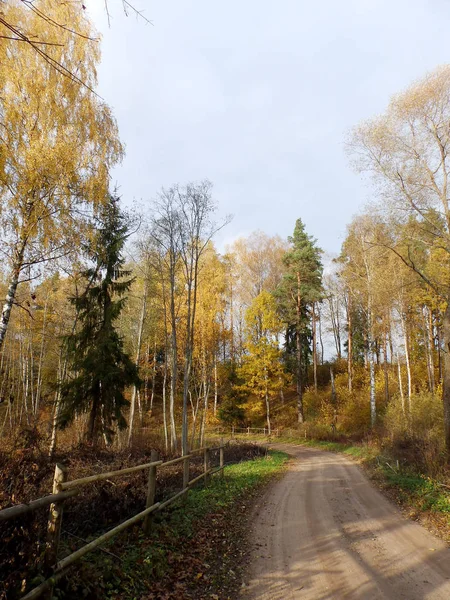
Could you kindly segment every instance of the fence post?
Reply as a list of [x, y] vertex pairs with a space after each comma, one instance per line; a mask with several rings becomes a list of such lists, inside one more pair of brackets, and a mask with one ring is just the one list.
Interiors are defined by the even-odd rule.
[[224, 476], [224, 441], [223, 436], [220, 441], [219, 458], [219, 463], [220, 469], [221, 467], [220, 474], [221, 478], [225, 477]]
[[233, 439], [234, 438], [234, 434], [235, 428], [236, 427], [232, 426], [231, 438]]
[[[58, 550], [61, 528], [63, 512], [63, 500], [50, 505], [47, 529], [47, 538], [45, 554], [45, 568], [48, 572], [52, 571], [57, 562], [58, 554]], [[56, 464], [54, 476], [52, 493], [56, 494], [62, 491], [61, 484], [67, 480], [67, 470], [62, 464]]]
[[266, 433], [266, 428], [264, 428], [264, 432], [263, 434], [265, 437]]
[[[149, 469], [148, 482], [146, 504], [146, 508], [148, 508], [154, 504], [155, 498], [156, 488], [156, 484], [157, 466], [150, 466]], [[144, 519], [143, 526], [143, 530], [146, 535], [150, 532], [152, 516], [149, 513]], [[157, 461], [159, 457], [157, 450], [151, 450], [151, 458], [150, 460], [152, 463]]]
[[208, 473], [210, 466], [210, 452], [209, 448], [205, 448], [204, 451], [204, 468], [205, 476], [204, 478], [205, 486], [209, 484], [210, 477]]

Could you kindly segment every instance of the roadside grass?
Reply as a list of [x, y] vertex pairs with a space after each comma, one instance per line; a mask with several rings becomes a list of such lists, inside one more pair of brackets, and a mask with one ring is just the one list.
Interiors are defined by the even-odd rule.
[[104, 548], [113, 555], [97, 552], [85, 559], [78, 571], [71, 576], [62, 592], [65, 599], [83, 597], [92, 599], [103, 598], [111, 600], [121, 598], [133, 599], [152, 598], [178, 599], [187, 598], [227, 598], [238, 589], [240, 584], [239, 565], [245, 550], [245, 524], [251, 502], [255, 495], [273, 476], [282, 472], [289, 458], [288, 454], [275, 450], [269, 450], [267, 456], [226, 466], [223, 479], [218, 475], [213, 476], [208, 486], [200, 485], [192, 489], [186, 497], [153, 518], [150, 535], [146, 536], [137, 528], [128, 535], [124, 535]]

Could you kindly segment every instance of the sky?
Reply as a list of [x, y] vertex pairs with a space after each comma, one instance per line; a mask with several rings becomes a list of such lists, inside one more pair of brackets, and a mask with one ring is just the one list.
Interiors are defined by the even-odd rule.
[[220, 217], [232, 213], [233, 221], [216, 236], [219, 249], [257, 229], [285, 238], [292, 233], [298, 217], [327, 253], [338, 254], [349, 222], [372, 196], [368, 180], [353, 171], [344, 150], [346, 136], [354, 125], [383, 111], [391, 96], [439, 65], [449, 61], [450, 3], [446, 0], [239, 0], [130, 0], [153, 24], [123, 13], [121, 0], [108, 0], [111, 24], [107, 20], [104, 0], [84, 0], [88, 12], [102, 36], [102, 61], [99, 67], [99, 93], [113, 109], [126, 150], [124, 162], [113, 171], [113, 182], [118, 184], [124, 201], [148, 205], [163, 186], [208, 178], [213, 184]]

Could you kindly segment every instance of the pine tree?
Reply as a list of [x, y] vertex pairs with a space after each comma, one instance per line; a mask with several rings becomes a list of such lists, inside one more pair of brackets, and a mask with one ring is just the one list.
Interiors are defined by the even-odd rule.
[[68, 425], [77, 414], [89, 413], [87, 440], [94, 443], [101, 432], [108, 444], [113, 434], [112, 424], [116, 422], [119, 430], [127, 426], [122, 410], [129, 404], [124, 395], [124, 391], [127, 386], [140, 383], [136, 365], [124, 351], [123, 342], [116, 329], [115, 324], [126, 302], [125, 295], [132, 283], [129, 271], [123, 269], [124, 260], [121, 254], [129, 229], [129, 222], [120, 210], [118, 198], [111, 195], [109, 202], [100, 210], [99, 227], [87, 253], [93, 265], [82, 273], [88, 283], [83, 293], [70, 299], [76, 310], [78, 325], [75, 332], [67, 338], [68, 358], [73, 377], [61, 385], [62, 405], [59, 422], [60, 428]]
[[286, 341], [295, 337], [295, 370], [297, 386], [297, 394], [298, 422], [302, 423], [304, 419], [303, 400], [304, 378], [309, 350], [308, 333], [310, 317], [308, 307], [321, 298], [322, 286], [322, 267], [321, 258], [322, 250], [316, 246], [316, 240], [307, 234], [302, 219], [297, 219], [293, 236], [288, 238], [291, 248], [285, 255], [283, 260], [286, 270], [282, 281], [277, 291], [277, 296], [280, 302], [281, 311], [289, 334]]

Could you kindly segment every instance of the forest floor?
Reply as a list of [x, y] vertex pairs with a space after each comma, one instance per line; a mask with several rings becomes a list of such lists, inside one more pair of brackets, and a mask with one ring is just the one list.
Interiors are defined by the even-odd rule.
[[[295, 456], [288, 473], [259, 502], [253, 519], [251, 565], [241, 597], [250, 600], [293, 600], [299, 598], [304, 600], [393, 598], [443, 600], [450, 597], [450, 550], [445, 543], [411, 520], [373, 486], [359, 466], [350, 456], [368, 459], [369, 450], [323, 444], [326, 449], [345, 450], [348, 456], [324, 451], [311, 447], [313, 442], [299, 445], [278, 443], [271, 446]], [[392, 477], [406, 507], [407, 489], [417, 498], [425, 496], [416, 480], [416, 491], [406, 476], [399, 473], [391, 466]], [[428, 495], [431, 505], [436, 504], [433, 485], [429, 486]], [[448, 521], [448, 497], [441, 513], [443, 521]]]
[[279, 451], [271, 451], [265, 456], [227, 466], [223, 478], [215, 476], [207, 487], [199, 486], [191, 491], [184, 502], [180, 501], [170, 510], [155, 517], [149, 537], [139, 533], [123, 537], [106, 548], [115, 556], [98, 554], [85, 561], [77, 575], [70, 577], [65, 592], [65, 598], [79, 598], [81, 593], [86, 598], [157, 600], [233, 600], [238, 597], [243, 578], [243, 567], [249, 548], [247, 541], [248, 521], [255, 498], [274, 475], [282, 473], [289, 456]]
[[[269, 479], [283, 471], [287, 456], [280, 452], [269, 452], [257, 444], [231, 444], [225, 448], [225, 477], [213, 476], [207, 488], [200, 484], [194, 487], [186, 498], [154, 516], [150, 535], [144, 537], [140, 525], [122, 533], [98, 550], [86, 556], [58, 587], [58, 594], [66, 600], [84, 598], [88, 600], [110, 599], [163, 600], [206, 599], [210, 600], [236, 598], [242, 581], [241, 569], [247, 548], [245, 542], [246, 522], [253, 499]], [[65, 507], [61, 543], [61, 556], [68, 554], [118, 523], [141, 510], [147, 484], [145, 475], [139, 472], [117, 480], [113, 486], [109, 480], [85, 488], [82, 495], [68, 501]], [[46, 511], [36, 511], [20, 522], [12, 520], [0, 526], [0, 579], [6, 586], [0, 586], [0, 599], [21, 597], [20, 583], [25, 581], [27, 590], [41, 582], [40, 568], [46, 523]], [[0, 456], [0, 508], [44, 495], [49, 489], [54, 462], [31, 448]], [[100, 452], [82, 448], [57, 457], [67, 465], [73, 478], [100, 471], [128, 466], [145, 462], [145, 453], [137, 449], [134, 453]], [[182, 465], [176, 465], [158, 473], [157, 499], [164, 499], [180, 489], [182, 478]], [[203, 470], [202, 456], [191, 462], [191, 479]]]

